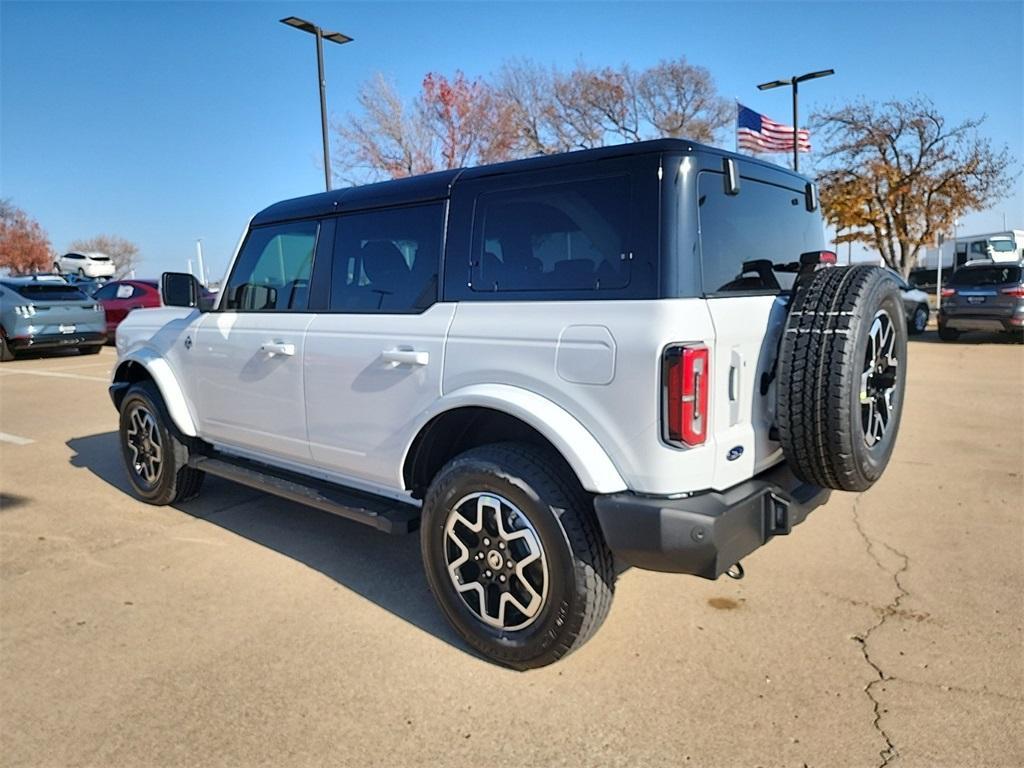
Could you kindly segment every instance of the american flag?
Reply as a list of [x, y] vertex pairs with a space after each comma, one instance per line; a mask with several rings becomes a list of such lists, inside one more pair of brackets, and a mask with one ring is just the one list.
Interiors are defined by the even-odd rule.
[[[768, 152], [793, 152], [793, 127], [780, 124], [744, 106], [739, 103], [737, 119], [737, 148], [753, 153]], [[798, 148], [800, 152], [811, 152], [809, 130], [798, 130]]]

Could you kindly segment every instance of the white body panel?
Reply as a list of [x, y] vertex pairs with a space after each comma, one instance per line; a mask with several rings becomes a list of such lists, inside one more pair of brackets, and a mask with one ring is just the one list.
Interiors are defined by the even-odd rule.
[[[717, 456], [736, 444], [722, 445], [713, 419], [706, 444], [695, 448], [676, 448], [662, 441], [661, 398], [661, 358], [664, 348], [675, 343], [704, 343], [714, 352], [715, 332], [707, 302], [700, 299], [666, 299], [653, 301], [509, 303], [484, 302], [460, 304], [448, 340], [443, 385], [445, 395], [467, 387], [499, 383], [530, 392], [564, 410], [591, 435], [630, 490], [647, 494], [667, 495], [732, 485], [729, 479], [740, 474], [740, 469], [724, 472], [721, 485], [716, 474]], [[711, 368], [709, 409], [717, 416], [722, 388], [717, 366]], [[763, 449], [760, 456], [751, 443], [749, 460], [770, 463], [778, 458]], [[570, 344], [560, 343], [567, 333], [578, 339]], [[750, 365], [758, 364], [758, 356], [750, 353]], [[608, 380], [609, 365], [614, 373]]]
[[[782, 305], [771, 296], [714, 300], [686, 299], [639, 301], [438, 304], [419, 315], [199, 312], [172, 308], [133, 312], [117, 330], [120, 355], [144, 364], [157, 379], [175, 421], [182, 431], [244, 455], [393, 496], [404, 495], [403, 460], [420, 429], [433, 417], [453, 408], [475, 406], [503, 411], [533, 426], [562, 453], [586, 489], [599, 494], [628, 490], [661, 496], [730, 487], [781, 460], [781, 451], [768, 437], [772, 396], [760, 395], [760, 379], [773, 363], [777, 336], [768, 329], [781, 320]], [[679, 448], [662, 441], [660, 360], [665, 347], [678, 343], [703, 343], [711, 350], [708, 439], [702, 447]], [[738, 459], [725, 458], [736, 447], [743, 448]]]
[[440, 303], [419, 314], [357, 314], [327, 313], [315, 317], [307, 330], [304, 357], [306, 418], [313, 462], [322, 469], [390, 488], [402, 488], [402, 458], [422, 425], [420, 417], [440, 399], [445, 338], [457, 305]]
[[205, 313], [192, 338], [192, 348], [181, 355], [187, 359], [189, 384], [199, 411], [199, 433], [204, 439], [301, 461], [310, 461], [304, 402], [303, 358], [306, 329], [314, 318], [312, 314], [284, 312], [225, 312]]

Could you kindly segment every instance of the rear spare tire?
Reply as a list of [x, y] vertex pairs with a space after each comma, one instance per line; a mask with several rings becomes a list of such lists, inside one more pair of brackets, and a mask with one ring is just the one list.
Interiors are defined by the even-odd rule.
[[780, 349], [777, 415], [781, 444], [794, 473], [804, 481], [839, 490], [864, 491], [881, 476], [890, 458], [899, 427], [905, 389], [907, 332], [905, 312], [897, 285], [890, 275], [878, 267], [862, 265], [821, 269], [806, 278], [796, 290]]

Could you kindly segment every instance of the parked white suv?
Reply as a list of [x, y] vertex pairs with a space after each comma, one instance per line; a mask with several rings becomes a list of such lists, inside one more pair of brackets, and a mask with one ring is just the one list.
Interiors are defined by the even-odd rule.
[[53, 266], [55, 272], [63, 274], [72, 274], [80, 276], [97, 278], [114, 276], [115, 266], [109, 255], [97, 252], [70, 252], [56, 258]]
[[600, 626], [609, 608], [617, 572], [631, 566], [714, 577], [743, 574], [740, 560], [824, 502], [830, 489], [865, 490], [880, 476], [891, 454], [899, 423], [905, 379], [907, 321], [892, 277], [876, 267], [831, 268], [813, 184], [776, 166], [678, 140], [660, 140], [405, 179], [280, 202], [255, 215], [239, 247], [214, 310], [198, 310], [199, 284], [188, 274], [163, 275], [164, 308], [134, 311], [119, 327], [111, 396], [119, 412], [122, 451], [134, 491], [155, 505], [182, 502], [195, 495], [208, 472], [395, 533], [419, 529], [428, 581], [446, 617], [470, 645], [498, 663], [522, 669], [549, 664], [580, 645]]

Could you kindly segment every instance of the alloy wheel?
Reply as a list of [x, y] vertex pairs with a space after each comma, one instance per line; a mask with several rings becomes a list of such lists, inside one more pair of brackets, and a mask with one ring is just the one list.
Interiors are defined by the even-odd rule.
[[882, 309], [874, 317], [870, 328], [863, 370], [861, 377], [859, 400], [861, 405], [861, 416], [865, 442], [870, 448], [882, 440], [893, 417], [893, 397], [896, 390], [899, 362], [895, 354], [896, 330], [889, 313]]
[[547, 559], [538, 534], [526, 516], [509, 500], [495, 493], [474, 493], [461, 498], [449, 511], [444, 530], [445, 563], [453, 586], [466, 607], [481, 621], [495, 629], [513, 631], [524, 629], [536, 620], [546, 602], [549, 580]]
[[128, 426], [125, 432], [126, 444], [131, 454], [131, 465], [136, 475], [146, 486], [151, 487], [157, 483], [162, 465], [162, 449], [159, 432], [155, 418], [149, 410], [141, 405], [136, 405], [129, 413]]

